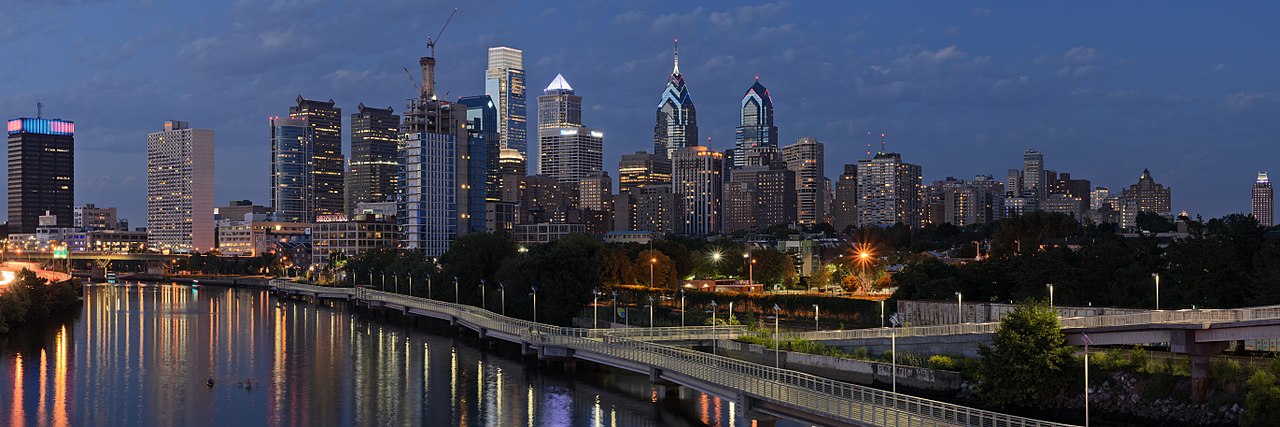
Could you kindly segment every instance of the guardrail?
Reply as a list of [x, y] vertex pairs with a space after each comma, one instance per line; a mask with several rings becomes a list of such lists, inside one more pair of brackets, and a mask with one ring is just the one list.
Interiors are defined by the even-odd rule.
[[[926, 426], [960, 425], [1001, 427], [1008, 426], [1062, 426], [1066, 425], [971, 408], [872, 388], [693, 350], [650, 342], [634, 338], [686, 336], [715, 336], [726, 333], [740, 333], [741, 327], [711, 327], [596, 329], [559, 327], [509, 317], [471, 306], [361, 288], [350, 290], [355, 299], [435, 312], [455, 317], [459, 322], [519, 337], [523, 342], [553, 345], [654, 367], [726, 389], [742, 391], [757, 399], [827, 418], [844, 422], [879, 425]], [[330, 292], [337, 289], [288, 283], [279, 284], [273, 281], [271, 286], [281, 289]]]

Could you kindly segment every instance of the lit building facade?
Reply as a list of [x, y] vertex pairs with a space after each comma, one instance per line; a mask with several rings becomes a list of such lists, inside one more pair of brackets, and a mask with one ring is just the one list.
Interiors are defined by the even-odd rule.
[[857, 203], [858, 199], [857, 172], [857, 164], [845, 164], [843, 173], [835, 184], [832, 208], [833, 226], [837, 232], [843, 232], [850, 227], [858, 227]]
[[73, 221], [74, 187], [74, 142], [75, 126], [74, 122], [57, 119], [48, 119], [37, 117], [12, 119], [7, 122], [8, 140], [8, 225], [9, 233], [34, 233], [39, 226], [39, 217], [47, 212], [56, 216], [57, 226], [70, 227]]
[[1171, 219], [1171, 189], [1155, 182], [1148, 169], [1144, 170], [1138, 182], [1123, 190], [1121, 197], [1122, 201], [1135, 204], [1139, 212], [1152, 212]]
[[717, 234], [721, 232], [721, 202], [723, 181], [724, 155], [705, 146], [693, 146], [674, 151], [672, 161], [673, 185], [678, 205], [678, 232], [685, 235], [702, 236]]
[[870, 226], [887, 227], [900, 223], [912, 228], [924, 226], [922, 171], [920, 166], [903, 162], [899, 153], [878, 152], [872, 159], [860, 160], [857, 167], [858, 210], [859, 226]]
[[341, 108], [336, 108], [334, 100], [325, 101], [309, 100], [299, 96], [295, 99], [298, 104], [289, 108], [289, 117], [295, 119], [305, 119], [312, 130], [311, 158], [313, 179], [312, 189], [314, 215], [332, 215], [346, 212], [344, 184], [344, 171], [345, 161], [342, 149], [342, 131]]
[[313, 128], [308, 124], [306, 119], [298, 119], [279, 117], [270, 118], [272, 160], [271, 164], [270, 189], [272, 211], [278, 220], [290, 222], [310, 222], [314, 220], [316, 211], [314, 204], [316, 199], [314, 195], [312, 151], [314, 136]]
[[398, 186], [397, 164], [397, 148], [400, 117], [389, 107], [384, 109], [368, 107], [361, 103], [356, 113], [351, 115], [351, 154], [345, 187], [346, 195], [346, 213], [354, 213], [357, 204], [364, 202], [379, 202], [394, 200]]
[[669, 77], [661, 98], [656, 114], [656, 121], [654, 135], [654, 153], [661, 155], [669, 159], [673, 159], [675, 151], [686, 147], [695, 146], [699, 143], [696, 110], [690, 96], [684, 77], [679, 70], [678, 45], [674, 52], [673, 71]]
[[603, 132], [582, 126], [581, 97], [576, 95], [573, 89], [559, 73], [538, 99], [539, 123], [538, 122], [539, 149], [538, 174], [552, 177], [562, 182], [576, 182], [593, 173], [602, 171], [603, 153]]
[[794, 144], [782, 148], [782, 158], [788, 169], [794, 172], [797, 210], [796, 221], [803, 225], [815, 225], [822, 222], [826, 216], [827, 200], [823, 182], [825, 148], [823, 144], [813, 137], [802, 137]]
[[75, 206], [73, 214], [73, 227], [78, 229], [99, 230], [117, 230], [120, 224], [117, 215], [117, 208], [111, 207], [98, 207], [93, 204], [86, 204], [81, 206]]
[[498, 111], [488, 95], [461, 97], [456, 104], [465, 109], [465, 121], [466, 135], [465, 152], [461, 151], [458, 166], [460, 172], [458, 196], [459, 204], [459, 231], [464, 233], [475, 232], [484, 232], [486, 228], [486, 203], [498, 201], [499, 197], [498, 187], [499, 136], [497, 132], [498, 120]]
[[336, 256], [349, 258], [368, 250], [380, 248], [395, 248], [397, 243], [398, 229], [395, 218], [381, 215], [370, 215], [360, 214], [334, 221], [316, 222], [312, 228], [312, 263], [326, 265]]
[[619, 163], [619, 194], [628, 192], [635, 188], [646, 185], [669, 184], [671, 180], [671, 161], [664, 156], [645, 152], [637, 152], [632, 154], [624, 154]]
[[1273, 188], [1266, 172], [1259, 172], [1252, 189], [1252, 214], [1259, 222], [1263, 227], [1270, 227], [1274, 225], [1273, 218], [1274, 210], [1273, 206], [1274, 200]]
[[774, 123], [774, 114], [772, 101], [768, 90], [757, 79], [752, 86], [748, 89], [741, 102], [740, 109], [740, 124], [736, 131], [735, 146], [733, 153], [732, 166], [737, 169], [748, 165], [748, 158], [755, 156], [757, 151], [777, 151], [779, 142], [778, 137], [778, 130]]
[[1025, 150], [1023, 160], [1023, 168], [1021, 178], [1021, 190], [1025, 197], [1031, 197], [1037, 199], [1042, 199], [1047, 193], [1043, 154], [1035, 150]]
[[[496, 132], [499, 136], [499, 148], [513, 149], [520, 153], [522, 158], [527, 158], [527, 108], [525, 80], [522, 50], [504, 46], [488, 48], [488, 66], [486, 73], [485, 93], [496, 103], [497, 117], [497, 128]], [[525, 174], [525, 168], [519, 174]]]
[[190, 128], [185, 121], [165, 121], [162, 130], [147, 135], [148, 167], [148, 246], [161, 251], [182, 252], [206, 252], [215, 249], [214, 196], [215, 169], [214, 158], [214, 131]]

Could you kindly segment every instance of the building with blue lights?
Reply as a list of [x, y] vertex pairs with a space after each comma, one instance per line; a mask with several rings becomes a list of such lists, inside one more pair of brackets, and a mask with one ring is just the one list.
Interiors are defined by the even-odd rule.
[[[527, 159], [527, 108], [524, 65], [522, 50], [504, 46], [488, 48], [488, 67], [486, 71], [485, 92], [494, 102], [497, 114], [497, 133], [500, 139], [499, 148], [514, 149]], [[523, 169], [520, 174], [525, 174]]]
[[271, 129], [271, 182], [270, 193], [274, 220], [284, 222], [313, 222], [315, 218], [314, 176], [312, 163], [314, 139], [313, 129], [305, 118], [272, 117], [270, 121]]
[[73, 222], [74, 202], [74, 122], [57, 119], [48, 119], [38, 117], [12, 119], [7, 122], [8, 142], [8, 232], [13, 233], [35, 233], [41, 216], [47, 213], [56, 216], [57, 227], [71, 227]]
[[654, 135], [654, 153], [672, 160], [674, 152], [682, 148], [699, 145], [696, 112], [683, 76], [678, 67], [678, 46], [674, 54], [674, 60], [673, 71], [669, 77], [658, 107]]
[[602, 171], [603, 153], [603, 131], [582, 126], [582, 97], [575, 94], [574, 90], [561, 75], [557, 74], [556, 78], [544, 89], [544, 95], [538, 97], [538, 127], [539, 147], [538, 174], [551, 177], [562, 183], [577, 183], [584, 178]]

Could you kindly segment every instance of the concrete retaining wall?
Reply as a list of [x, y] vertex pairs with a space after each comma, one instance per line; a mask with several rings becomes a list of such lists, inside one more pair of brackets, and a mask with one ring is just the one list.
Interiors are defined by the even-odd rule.
[[[958, 318], [962, 317], [963, 322], [970, 323], [999, 322], [1006, 315], [1018, 307], [1016, 304], [992, 303], [964, 303], [958, 308], [955, 301], [937, 301], [906, 300], [897, 302], [898, 318], [910, 326], [944, 325], [960, 323]], [[1106, 315], [1117, 315], [1145, 313], [1149, 310], [1100, 307], [1083, 307], [1055, 306], [1061, 317], [1088, 317]]]
[[[982, 343], [990, 345], [992, 338], [992, 334], [962, 334], [958, 335], [903, 337], [896, 338], [896, 348], [899, 353], [908, 353], [922, 355], [959, 355], [972, 358], [979, 358], [978, 345]], [[865, 348], [870, 355], [879, 355], [893, 348], [892, 338], [874, 338], [872, 339], [838, 340], [819, 341], [824, 345], [839, 348], [847, 352], [851, 352], [858, 348]]]
[[[761, 345], [743, 343], [735, 341], [721, 341], [717, 350], [720, 354], [769, 366], [775, 365], [775, 354], [781, 363], [782, 368], [811, 374], [832, 379], [864, 385], [888, 385], [893, 382], [893, 364], [784, 351], [780, 354]], [[917, 367], [897, 366], [897, 383], [900, 387], [939, 392], [953, 392], [959, 390], [962, 380], [961, 375], [956, 372]]]

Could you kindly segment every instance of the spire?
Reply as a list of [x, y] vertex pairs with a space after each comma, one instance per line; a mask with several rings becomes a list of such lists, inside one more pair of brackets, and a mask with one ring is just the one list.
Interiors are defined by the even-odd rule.
[[674, 63], [672, 75], [680, 75], [679, 66], [678, 68], [679, 63], [678, 48], [678, 38], [674, 38]]
[[573, 88], [569, 85], [565, 79], [561, 74], [557, 74], [554, 80], [546, 87], [545, 92], [562, 91], [567, 91], [572, 92]]

